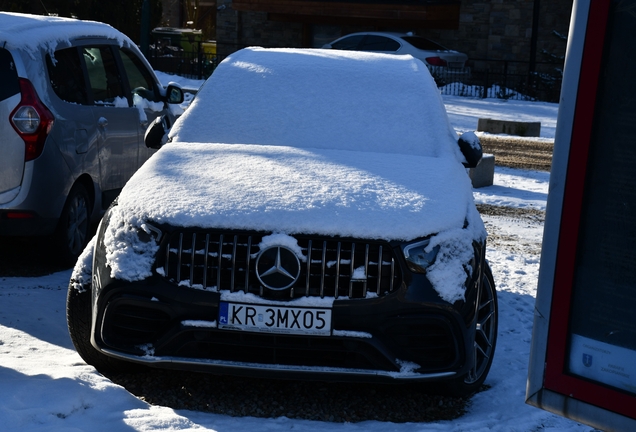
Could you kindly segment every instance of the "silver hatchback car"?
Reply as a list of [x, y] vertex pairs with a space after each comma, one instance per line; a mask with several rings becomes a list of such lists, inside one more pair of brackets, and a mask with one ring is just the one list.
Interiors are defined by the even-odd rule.
[[152, 153], [143, 143], [145, 129], [157, 116], [166, 115], [169, 120], [175, 119], [170, 104], [182, 103], [184, 93], [175, 85], [162, 87], [149, 64], [130, 39], [106, 24], [61, 18], [7, 13], [0, 14], [0, 155], [0, 236], [16, 236], [53, 235], [62, 262], [73, 262], [86, 244], [91, 223], [97, 220], [136, 170]]

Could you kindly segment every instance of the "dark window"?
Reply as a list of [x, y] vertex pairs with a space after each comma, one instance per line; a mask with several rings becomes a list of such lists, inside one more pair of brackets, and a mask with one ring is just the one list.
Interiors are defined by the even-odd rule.
[[150, 73], [136, 54], [129, 50], [123, 49], [120, 52], [123, 65], [129, 81], [131, 91], [138, 94], [144, 98], [151, 101], [159, 101], [155, 83]]
[[415, 47], [422, 50], [437, 51], [445, 51], [448, 49], [441, 45], [428, 39], [422, 37], [414, 36], [405, 36], [401, 38]]
[[52, 88], [59, 98], [67, 102], [88, 105], [87, 89], [84, 78], [84, 75], [79, 55], [77, 48], [67, 48], [55, 52], [53, 60], [48, 54], [46, 60], [48, 72]]
[[97, 105], [110, 105], [115, 104], [115, 98], [126, 98], [124, 91], [122, 82], [113, 53], [110, 47], [104, 46], [92, 48], [86, 47], [82, 48], [84, 58], [88, 74], [90, 86], [93, 93], [94, 103]]
[[358, 46], [364, 37], [364, 35], [357, 35], [355, 36], [347, 37], [336, 42], [332, 44], [332, 48], [336, 49], [345, 50], [356, 50]]
[[4, 100], [20, 92], [20, 90], [16, 68], [11, 54], [5, 49], [0, 48], [0, 101]]
[[396, 51], [400, 48], [400, 44], [396, 41], [392, 39], [383, 36], [375, 35], [367, 35], [362, 44], [358, 49], [362, 51]]

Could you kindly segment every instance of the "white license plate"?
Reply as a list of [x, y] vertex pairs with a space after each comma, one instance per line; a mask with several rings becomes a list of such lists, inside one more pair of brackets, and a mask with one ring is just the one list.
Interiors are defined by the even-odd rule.
[[308, 308], [286, 307], [270, 305], [261, 305], [220, 302], [218, 328], [232, 330], [294, 334], [318, 335], [329, 336], [331, 332], [331, 310], [322, 308]]

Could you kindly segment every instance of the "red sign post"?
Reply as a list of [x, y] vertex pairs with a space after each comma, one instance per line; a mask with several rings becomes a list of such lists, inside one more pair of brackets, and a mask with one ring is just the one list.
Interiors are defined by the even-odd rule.
[[580, 0], [574, 4], [557, 126], [540, 270], [532, 348], [526, 397], [527, 403], [606, 430], [636, 430], [636, 0]]

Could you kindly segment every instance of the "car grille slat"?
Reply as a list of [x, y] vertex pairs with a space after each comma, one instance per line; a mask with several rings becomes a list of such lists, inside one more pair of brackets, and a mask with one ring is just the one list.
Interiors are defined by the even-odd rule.
[[395, 260], [393, 256], [391, 256], [391, 273], [392, 277], [390, 279], [390, 285], [389, 292], [392, 292], [394, 289], [394, 280], [393, 276], [395, 273]]
[[394, 252], [389, 243], [378, 241], [362, 241], [302, 236], [295, 237], [302, 252], [300, 274], [297, 282], [288, 290], [276, 291], [263, 287], [256, 275], [256, 258], [263, 235], [232, 233], [222, 233], [201, 230], [177, 232], [168, 236], [165, 253], [159, 254], [163, 259], [163, 272], [158, 272], [170, 281], [181, 286], [214, 291], [225, 290], [232, 292], [242, 291], [271, 299], [296, 298], [304, 296], [343, 298], [367, 298], [370, 293], [379, 296], [392, 292], [402, 282], [402, 273], [396, 270]]
[[216, 273], [217, 277], [216, 290], [220, 289], [221, 283], [221, 273], [222, 261], [223, 245], [224, 237], [222, 233], [219, 237], [218, 246], [218, 255]]
[[327, 246], [327, 242], [323, 241], [322, 255], [321, 262], [322, 269], [321, 274], [320, 293], [320, 297], [323, 298], [324, 296], [325, 278], [326, 260]]
[[236, 261], [237, 241], [237, 237], [235, 234], [232, 247], [231, 262], [232, 263], [231, 268], [231, 273], [230, 292], [234, 292], [236, 287], [235, 283], [236, 269]]
[[365, 253], [364, 270], [364, 274], [363, 291], [365, 297], [367, 292], [367, 287], [369, 263], [369, 244], [367, 243], [365, 247]]
[[383, 250], [381, 245], [379, 248], [378, 255], [378, 259], [377, 270], [378, 274], [376, 290], [376, 294], [380, 295], [381, 286], [382, 266], [382, 254]]
[[335, 286], [334, 288], [335, 292], [334, 296], [337, 300], [338, 296], [339, 282], [340, 277], [340, 273], [341, 251], [341, 246], [342, 246], [341, 242], [337, 243], [336, 265]]
[[210, 236], [211, 235], [207, 234], [206, 235], [204, 254], [204, 259], [203, 278], [202, 282], [203, 287], [207, 287], [207, 279], [208, 271], [205, 270], [208, 269], [209, 250]]
[[312, 240], [308, 240], [307, 258], [306, 277], [305, 296], [309, 296], [310, 280], [311, 273], [310, 271], [311, 267], [312, 253]]
[[[355, 253], [355, 244], [354, 242], [351, 246], [350, 253], [350, 275], [353, 275], [355, 270], [355, 259], [354, 261]], [[350, 278], [349, 283], [349, 297], [352, 298], [353, 296], [353, 282], [352, 278]]]
[[[196, 233], [192, 233], [191, 250], [191, 263], [195, 263], [196, 245]], [[194, 280], [194, 275], [195, 265], [191, 265], [190, 268], [190, 276], [189, 280], [192, 281]]]
[[[250, 236], [249, 235], [247, 244], [245, 261], [246, 263], [246, 269], [250, 268], [251, 249], [252, 241], [252, 237]], [[247, 292], [249, 291], [249, 271], [245, 271], [245, 276], [244, 291]]]

